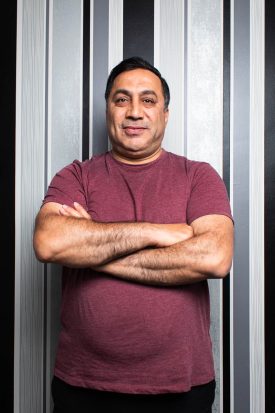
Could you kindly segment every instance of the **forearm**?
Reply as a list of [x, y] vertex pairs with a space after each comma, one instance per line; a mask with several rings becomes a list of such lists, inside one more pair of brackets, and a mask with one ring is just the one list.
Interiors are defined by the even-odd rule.
[[98, 268], [98, 270], [126, 280], [147, 284], [168, 286], [171, 285], [183, 285], [198, 282], [208, 278], [222, 278], [229, 272], [231, 263], [230, 254], [220, 254], [217, 239], [210, 239], [209, 235], [200, 235], [165, 248], [152, 249], [144, 250], [116, 260]]
[[69, 266], [80, 267], [89, 267], [95, 265], [99, 265], [113, 259], [139, 250], [147, 247], [153, 244], [154, 234], [154, 229], [152, 225], [144, 223], [98, 223], [82, 218], [69, 217], [54, 215], [50, 215], [41, 222], [37, 222], [34, 238], [34, 246], [37, 256], [41, 261], [50, 262], [54, 262]]
[[167, 224], [135, 223], [104, 223], [94, 222], [86, 210], [79, 203], [74, 203], [74, 207], [63, 205], [56, 203], [49, 203], [44, 205], [37, 216], [34, 234], [34, 248], [38, 259], [44, 262], [56, 262], [67, 266], [78, 267], [91, 267], [101, 265], [122, 256], [130, 254], [148, 247], [162, 247], [169, 246], [187, 239], [193, 236], [193, 229], [189, 226], [185, 224]]

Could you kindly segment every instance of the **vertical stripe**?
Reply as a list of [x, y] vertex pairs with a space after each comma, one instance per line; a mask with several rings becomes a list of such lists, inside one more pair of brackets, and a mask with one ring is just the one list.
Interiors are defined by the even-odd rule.
[[[234, 136], [233, 132], [234, 120], [233, 110], [232, 110], [234, 102], [234, 64], [233, 66], [234, 49], [234, 0], [230, 0], [230, 110], [229, 108], [230, 116], [230, 197], [232, 212], [234, 217], [234, 202], [233, 179], [234, 144]], [[229, 295], [230, 309], [230, 413], [234, 413], [234, 347], [234, 308], [233, 304], [234, 282], [234, 258], [233, 260], [230, 275], [230, 291]]]
[[123, 37], [124, 41], [123, 46], [123, 57], [126, 58], [133, 56], [140, 56], [147, 60], [153, 64], [154, 60], [154, 0], [124, 0], [123, 30]]
[[[50, 333], [48, 319], [48, 295], [49, 293], [48, 288], [47, 267], [45, 263], [43, 266], [44, 288], [44, 301], [43, 316], [44, 328], [43, 345], [44, 349], [43, 370], [43, 413], [51, 412], [50, 411], [51, 398], [50, 393], [50, 381], [48, 364], [49, 358], [48, 345], [48, 341]], [[49, 0], [47, 0], [45, 14], [46, 12], [45, 35], [45, 104], [45, 133], [44, 137], [45, 141], [45, 150], [44, 154], [45, 158], [44, 185], [44, 192], [46, 191], [47, 185], [47, 175], [48, 153], [47, 149], [48, 139], [48, 125], [49, 97], [48, 93], [49, 83], [49, 38], [50, 18], [49, 13], [50, 7]]]
[[250, 85], [251, 89], [250, 106], [250, 213], [250, 249], [249, 253], [250, 261], [250, 413], [265, 412], [265, 399], [264, 338], [264, 227], [264, 62], [264, 2], [261, 0], [251, 0], [250, 5], [251, 9], [250, 14], [251, 19], [250, 58]]
[[107, 132], [105, 122], [105, 103], [104, 96], [106, 81], [108, 74], [108, 42], [109, 36], [108, 32], [109, 24], [109, 0], [94, 0], [93, 38], [93, 122], [92, 120], [93, 125], [92, 148], [90, 148], [90, 152], [94, 155], [107, 151], [108, 147]]
[[[123, 60], [123, 6], [124, 0], [109, 0], [109, 49], [108, 47], [109, 52], [108, 57], [108, 73], [119, 63]], [[111, 144], [109, 141], [108, 145], [108, 149], [111, 149]]]
[[[23, 33], [23, 4], [22, 0], [17, 0], [17, 28], [16, 51], [16, 134], [16, 145], [15, 149], [16, 153], [15, 176], [15, 200], [17, 207], [15, 210], [15, 223], [20, 221], [21, 202], [20, 187], [17, 183], [20, 178], [21, 172], [21, 155], [20, 157], [22, 134], [21, 130], [22, 116], [21, 110], [22, 94], [22, 75]], [[13, 398], [14, 402], [14, 413], [20, 413], [20, 378], [19, 374], [20, 370], [20, 324], [21, 326], [20, 314], [21, 310], [20, 305], [21, 300], [20, 295], [21, 280], [20, 279], [20, 253], [18, 250], [20, 247], [20, 241], [21, 233], [20, 226], [17, 226], [15, 236], [15, 260], [14, 264], [15, 270], [15, 285], [14, 316], [14, 394]]]
[[50, 121], [49, 134], [49, 143], [48, 173], [49, 182], [55, 173], [76, 158], [81, 160], [82, 156], [82, 110], [83, 100], [82, 96], [83, 88], [82, 84], [83, 70], [83, 0], [60, 0], [57, 2], [50, 0], [52, 3], [52, 35], [51, 78], [50, 92], [51, 96], [51, 105], [49, 112]]
[[265, 34], [266, 38], [265, 59], [265, 109], [266, 107], [265, 116], [265, 311], [266, 343], [265, 347], [266, 353], [266, 358], [265, 362], [266, 370], [266, 413], [274, 412], [275, 400], [275, 351], [275, 332], [274, 328], [275, 312], [274, 300], [275, 294], [274, 260], [275, 254], [275, 154], [275, 118], [274, 114], [275, 100], [275, 35], [275, 3], [271, 0], [266, 0], [266, 9], [265, 13], [266, 29]]
[[[51, 384], [54, 359], [54, 351], [52, 351], [52, 346], [57, 343], [54, 340], [55, 329], [52, 322], [53, 302], [55, 301], [55, 297], [53, 298], [51, 293], [53, 288], [53, 283], [57, 284], [60, 274], [57, 274], [58, 279], [53, 279], [53, 275], [51, 272], [51, 267], [45, 264], [44, 267], [44, 275], [46, 283], [45, 290], [45, 297], [44, 320], [45, 324], [44, 335], [44, 342], [45, 346], [44, 353], [44, 393], [44, 409], [43, 413], [50, 413], [52, 408], [51, 403]], [[46, 66], [47, 70], [46, 77], [46, 117], [45, 121], [46, 125], [45, 144], [45, 162], [44, 193], [46, 193], [47, 188], [52, 176], [50, 165], [51, 143], [52, 121], [51, 111], [52, 107], [52, 90], [53, 61], [53, 4], [53, 0], [47, 0], [47, 7], [47, 57]], [[59, 285], [58, 291], [60, 291], [60, 287]], [[61, 300], [57, 300], [58, 303]]]
[[88, 155], [90, 159], [92, 154], [93, 142], [93, 106], [94, 108], [93, 101], [93, 85], [94, 65], [93, 61], [94, 39], [94, 0], [90, 0], [90, 20], [89, 18], [90, 24], [90, 49], [89, 54], [90, 58], [89, 67], [89, 151]]
[[2, 220], [1, 232], [2, 274], [2, 292], [0, 306], [2, 336], [1, 345], [2, 362], [1, 366], [4, 379], [4, 385], [1, 392], [1, 409], [6, 412], [13, 411], [14, 352], [14, 273], [15, 229], [14, 217], [15, 211], [15, 195], [14, 191], [15, 183], [15, 120], [16, 104], [15, 100], [16, 88], [16, 16], [17, 0], [3, 3], [3, 9], [1, 13], [1, 28], [4, 28], [1, 36], [3, 40], [1, 50], [1, 73], [0, 80], [1, 100], [0, 104], [1, 120], [1, 129], [0, 152], [1, 160], [0, 165], [1, 187], [1, 194], [2, 200], [0, 208]]
[[45, 95], [46, 1], [23, 0], [18, 2], [18, 25], [17, 38], [18, 42], [17, 57], [17, 92], [16, 123], [16, 235], [15, 272], [16, 276], [15, 325], [15, 367], [14, 412], [21, 413], [36, 411], [43, 411], [43, 390], [44, 342], [44, 291], [43, 268], [42, 264], [36, 261], [32, 247], [33, 226], [34, 218], [40, 205], [44, 190], [44, 172], [45, 102]]
[[[81, 159], [83, 151], [82, 144], [82, 122], [85, 118], [83, 114], [83, 105], [87, 96], [83, 96], [83, 79], [85, 61], [83, 59], [83, 42], [84, 38], [83, 27], [83, 0], [61, 0], [57, 1], [49, 0], [48, 37], [48, 94], [47, 129], [48, 133], [45, 140], [46, 152], [46, 162], [45, 175], [47, 179], [46, 189], [55, 173], [75, 159]], [[51, 409], [51, 384], [57, 343], [60, 326], [60, 322], [58, 317], [61, 298], [61, 268], [57, 266], [48, 264], [46, 268], [47, 293], [46, 314], [46, 367], [45, 380], [46, 394], [45, 413], [49, 413]]]
[[123, 58], [123, 0], [109, 0], [109, 57], [108, 61], [109, 73], [113, 67], [117, 65]]
[[184, 87], [184, 109], [182, 117], [183, 117], [184, 131], [183, 130], [184, 142], [184, 153], [186, 156], [187, 152], [187, 141], [188, 137], [187, 135], [188, 131], [187, 118], [187, 104], [188, 98], [187, 91], [188, 69], [187, 71], [188, 65], [188, 13], [188, 0], [184, 0], [184, 52], [183, 56], [184, 62], [184, 83], [183, 81]]
[[154, 33], [154, 65], [159, 68], [163, 76], [167, 81], [170, 89], [171, 99], [169, 109], [169, 120], [166, 129], [163, 145], [165, 149], [171, 151], [180, 155], [184, 155], [184, 124], [185, 120], [184, 111], [185, 84], [184, 45], [185, 38], [184, 25], [185, 12], [184, 7], [186, 3], [181, 0], [175, 0], [168, 2], [159, 0], [155, 0], [155, 17], [154, 24], [155, 28]]
[[90, 0], [83, 0], [83, 101], [82, 105], [83, 109], [82, 114], [82, 159], [84, 160], [89, 157], [89, 151], [90, 129], [89, 121], [90, 113], [90, 45], [90, 6]]
[[233, 292], [232, 300], [233, 308], [233, 342], [234, 371], [234, 390], [231, 386], [234, 396], [234, 401], [231, 405], [232, 412], [250, 413], [250, 367], [249, 304], [249, 189], [249, 139], [250, 73], [250, 0], [245, 0], [241, 2], [232, 0], [233, 5], [231, 19], [233, 25], [232, 29], [231, 70], [232, 75], [231, 88], [232, 97], [231, 102], [231, 128], [232, 150], [233, 154], [231, 166], [232, 166], [233, 180], [231, 187], [233, 191], [233, 211], [235, 223], [235, 244]]
[[[223, 25], [223, 179], [227, 188], [228, 194], [230, 193], [230, 0], [224, 0]], [[230, 289], [231, 277], [226, 277], [223, 282], [223, 351], [223, 392], [221, 396], [223, 397], [223, 413], [230, 413]]]
[[223, 45], [222, 41], [223, 37], [222, 30], [222, 0], [189, 0], [188, 7], [188, 24], [187, 87], [187, 134], [188, 138], [187, 147], [187, 155], [192, 158], [201, 161], [208, 161], [221, 175], [222, 171], [223, 101], [223, 80], [222, 61]]
[[[188, 0], [187, 65], [187, 155], [189, 159], [208, 162], [222, 175], [223, 145], [223, 0]], [[209, 280], [209, 284], [211, 303], [211, 335], [213, 347], [216, 377], [216, 397], [213, 411], [222, 412], [222, 381], [223, 377], [222, 370], [223, 366], [222, 359], [222, 280]]]

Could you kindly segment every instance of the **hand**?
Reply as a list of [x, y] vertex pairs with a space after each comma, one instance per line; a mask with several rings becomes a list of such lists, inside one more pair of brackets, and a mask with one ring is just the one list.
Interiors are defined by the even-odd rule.
[[166, 247], [174, 244], [180, 242], [185, 241], [194, 236], [193, 229], [192, 227], [186, 224], [158, 224], [159, 234], [155, 247]]
[[67, 205], [62, 205], [62, 207], [59, 211], [60, 215], [67, 216], [69, 216], [77, 218], [83, 218], [91, 220], [91, 216], [88, 213], [79, 203], [75, 202], [74, 203], [74, 207], [71, 207]]

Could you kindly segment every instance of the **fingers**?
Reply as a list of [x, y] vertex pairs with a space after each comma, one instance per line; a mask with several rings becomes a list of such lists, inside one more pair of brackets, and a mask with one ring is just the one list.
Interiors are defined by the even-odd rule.
[[64, 204], [60, 210], [60, 214], [64, 216], [70, 216], [78, 218], [82, 217], [81, 216], [79, 212], [78, 212], [73, 208], [69, 206]]
[[74, 201], [74, 206], [76, 211], [84, 218], [88, 219], [92, 219], [91, 218], [89, 214], [79, 203], [75, 202]]
[[69, 216], [77, 218], [80, 218], [91, 219], [90, 215], [87, 212], [79, 203], [75, 202], [74, 203], [74, 208], [64, 204], [60, 210], [59, 211], [61, 215], [65, 216]]

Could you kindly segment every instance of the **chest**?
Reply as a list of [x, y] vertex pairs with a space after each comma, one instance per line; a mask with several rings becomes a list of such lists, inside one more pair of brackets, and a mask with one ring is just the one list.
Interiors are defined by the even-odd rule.
[[95, 176], [88, 181], [87, 196], [88, 211], [94, 220], [101, 222], [135, 222], [170, 223], [186, 222], [186, 211], [190, 190], [187, 180], [184, 175], [176, 173], [172, 170], [168, 171], [147, 171], [135, 173], [126, 173], [118, 170], [110, 174]]

